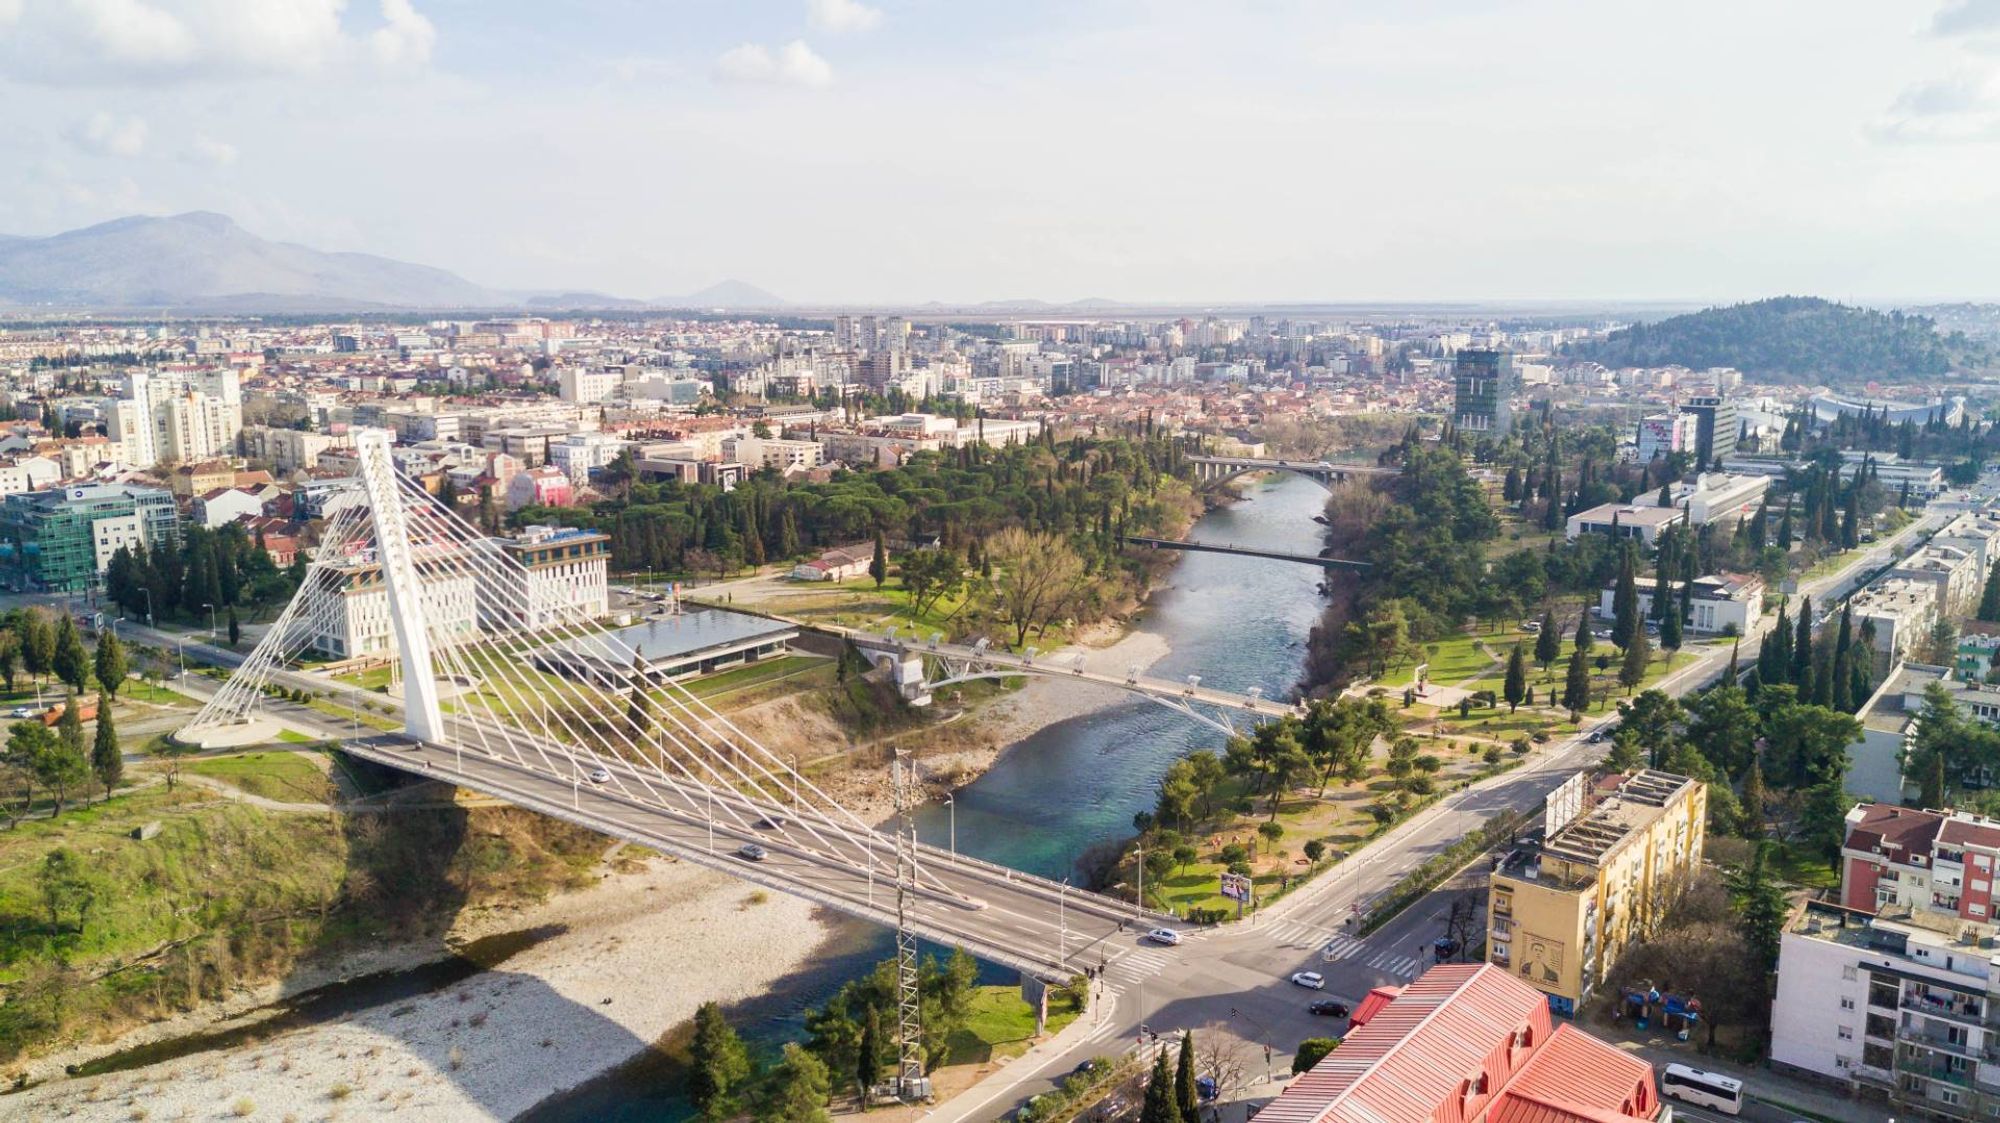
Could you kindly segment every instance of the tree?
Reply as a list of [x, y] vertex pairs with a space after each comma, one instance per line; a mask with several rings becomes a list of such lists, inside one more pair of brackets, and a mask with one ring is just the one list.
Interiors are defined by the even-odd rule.
[[1517, 642], [1511, 650], [1505, 674], [1503, 694], [1510, 707], [1510, 713], [1516, 711], [1526, 695], [1526, 662], [1523, 646]]
[[65, 754], [86, 762], [84, 777], [90, 776], [81, 716], [81, 708], [78, 696], [72, 692], [66, 700], [56, 726], [57, 736]]
[[1581, 646], [1572, 651], [1560, 704], [1574, 714], [1580, 714], [1588, 708], [1590, 697], [1590, 682], [1586, 651]]
[[1612, 642], [1622, 648], [1631, 645], [1633, 634], [1641, 629], [1635, 577], [1635, 562], [1631, 545], [1625, 544], [1621, 552], [1620, 566], [1614, 588]]
[[1987, 578], [1975, 616], [1977, 620], [1984, 622], [2000, 622], [2000, 566], [1996, 566]]
[[828, 1067], [815, 1055], [797, 1043], [789, 1042], [784, 1045], [779, 1063], [772, 1071], [770, 1080], [756, 1116], [758, 1123], [831, 1123], [826, 1106], [831, 1089]]
[[241, 637], [241, 627], [235, 607], [231, 605], [227, 614], [227, 622], [228, 642], [233, 649], [240, 641]]
[[1659, 767], [1670, 754], [1677, 740], [1680, 725], [1686, 715], [1679, 702], [1658, 688], [1642, 691], [1635, 699], [1618, 704], [1622, 720], [1620, 731], [1631, 733], [1637, 746], [1642, 750], [1649, 767]]
[[1739, 822], [1743, 837], [1753, 842], [1760, 842], [1765, 836], [1764, 804], [1767, 797], [1760, 765], [1753, 759], [1743, 785]]
[[1177, 1059], [1175, 1077], [1175, 1099], [1178, 1112], [1184, 1123], [1198, 1123], [1200, 1118], [1198, 1094], [1195, 1077], [1195, 1051], [1192, 1030], [1182, 1034]]
[[73, 749], [53, 731], [42, 725], [38, 719], [17, 722], [9, 736], [9, 755], [19, 754], [25, 757], [36, 781], [49, 790], [53, 796], [55, 814], [60, 815], [66, 804], [67, 792], [89, 775], [88, 763], [80, 749]]
[[90, 672], [90, 661], [72, 617], [64, 613], [57, 627], [50, 667], [59, 680], [69, 685], [73, 691], [81, 692], [87, 683]]
[[1620, 684], [1626, 687], [1629, 695], [1644, 679], [1647, 665], [1651, 659], [1650, 643], [1643, 628], [1635, 628], [1630, 641], [1625, 649], [1618, 677]]
[[858, 1092], [865, 1108], [871, 1091], [880, 1080], [882, 1047], [879, 1015], [877, 1010], [871, 1006], [866, 1010], [862, 1020], [862, 1028], [859, 1047], [857, 1051], [855, 1074]]
[[1559, 629], [1552, 610], [1545, 612], [1535, 646], [1535, 658], [1545, 674], [1560, 656], [1561, 650]]
[[22, 661], [27, 670], [39, 679], [53, 670], [56, 647], [55, 631], [40, 610], [31, 609], [24, 614], [20, 624]]
[[114, 697], [125, 682], [128, 672], [128, 664], [122, 645], [113, 632], [107, 631], [99, 636], [93, 661], [93, 669], [101, 691]]
[[1046, 627], [1072, 607], [1088, 580], [1081, 557], [1064, 540], [1054, 535], [1010, 527], [993, 536], [986, 549], [997, 570], [992, 583], [999, 615], [1014, 628], [1016, 647], [1025, 642], [1029, 630]]
[[1336, 1037], [1320, 1038], [1304, 1038], [1299, 1044], [1292, 1060], [1291, 1071], [1295, 1076], [1309, 1071], [1328, 1055], [1340, 1046], [1342, 1040]]
[[878, 590], [885, 584], [888, 574], [888, 565], [883, 534], [878, 528], [874, 534], [872, 559], [868, 571]]
[[1694, 697], [1686, 706], [1689, 719], [1686, 731], [1687, 738], [1718, 770], [1729, 776], [1741, 775], [1753, 762], [1760, 719], [1743, 688], [1725, 683]]
[[107, 693], [100, 691], [91, 760], [91, 766], [107, 799], [122, 779], [123, 760], [112, 713], [112, 699]]
[[50, 928], [60, 928], [65, 912], [76, 916], [76, 932], [83, 933], [98, 896], [97, 882], [86, 863], [65, 847], [57, 847], [46, 854], [37, 876], [38, 887], [48, 914]]
[[957, 555], [946, 549], [912, 551], [898, 557], [898, 571], [903, 586], [910, 592], [912, 616], [921, 616], [942, 599], [952, 595], [963, 587], [963, 567]]
[[1749, 862], [1729, 878], [1729, 887], [1735, 902], [1744, 935], [1755, 962], [1766, 976], [1775, 968], [1787, 910], [1784, 896], [1766, 868], [1771, 843], [1765, 842], [1754, 845]]
[[695, 1014], [693, 1038], [689, 1048], [689, 1071], [687, 1079], [687, 1093], [691, 1102], [708, 1119], [723, 1119], [734, 1113], [731, 1093], [751, 1075], [751, 1062], [746, 1048], [716, 1002], [702, 1003]]
[[4, 681], [5, 690], [10, 693], [15, 689], [15, 680], [18, 672], [21, 653], [20, 637], [12, 630], [0, 631], [0, 681]]
[[1174, 1094], [1172, 1073], [1169, 1068], [1166, 1051], [1161, 1050], [1156, 1053], [1153, 1069], [1145, 1091], [1139, 1123], [1183, 1123]]

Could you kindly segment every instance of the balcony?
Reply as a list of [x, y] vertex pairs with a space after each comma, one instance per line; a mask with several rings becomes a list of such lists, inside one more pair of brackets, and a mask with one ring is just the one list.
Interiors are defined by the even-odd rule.
[[1933, 1063], [1913, 1062], [1899, 1066], [1899, 1072], [1906, 1077], [1916, 1077], [1926, 1080], [1969, 1089], [1972, 1085], [1972, 1070], [1970, 1066], [1955, 1070], [1945, 1063]]
[[1911, 993], [1904, 996], [1900, 1004], [1903, 1009], [1917, 1011], [1931, 1016], [1948, 1018], [1976, 1025], [1984, 1025], [1984, 1003], [1978, 1000], [1964, 999], [1945, 999], [1935, 995], [1919, 993]]
[[1945, 1035], [1918, 1031], [1906, 1027], [1898, 1036], [1899, 1042], [1912, 1048], [1934, 1050], [1970, 1059], [1980, 1059], [1993, 1052], [1973, 1045], [1966, 1041], [1953, 1041]]

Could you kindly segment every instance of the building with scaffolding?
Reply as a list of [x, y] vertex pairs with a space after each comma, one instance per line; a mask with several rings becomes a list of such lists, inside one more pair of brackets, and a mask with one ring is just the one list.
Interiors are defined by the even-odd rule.
[[1650, 935], [1685, 890], [1700, 863], [1705, 835], [1706, 789], [1702, 782], [1646, 768], [1628, 776], [1609, 775], [1592, 787], [1582, 772], [1549, 796], [1542, 829], [1508, 855], [1492, 875], [1488, 904], [1488, 960], [1545, 994], [1554, 1013], [1569, 1015], [1596, 991], [1627, 946]]

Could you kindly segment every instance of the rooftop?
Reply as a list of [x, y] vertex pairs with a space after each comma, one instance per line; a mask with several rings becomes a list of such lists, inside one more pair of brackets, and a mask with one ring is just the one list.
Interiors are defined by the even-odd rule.
[[611, 632], [601, 641], [562, 641], [548, 645], [550, 650], [564, 651], [591, 662], [613, 662], [624, 668], [638, 658], [652, 664], [674, 661], [709, 650], [772, 639], [797, 633], [792, 625], [756, 615], [711, 608], [652, 618]]
[[1661, 507], [1654, 503], [1607, 503], [1576, 514], [1572, 518], [1591, 523], [1610, 523], [1615, 519], [1622, 526], [1649, 526], [1662, 527], [1684, 519], [1684, 514], [1679, 507]]
[[1611, 794], [1586, 813], [1562, 828], [1544, 842], [1543, 852], [1560, 858], [1594, 864], [1664, 814], [1665, 808], [1695, 782], [1686, 777], [1645, 768], [1623, 781]]

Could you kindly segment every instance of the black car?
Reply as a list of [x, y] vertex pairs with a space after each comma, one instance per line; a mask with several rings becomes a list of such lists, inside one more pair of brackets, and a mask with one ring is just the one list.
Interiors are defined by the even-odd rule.
[[1332, 1000], [1321, 1000], [1309, 1004], [1308, 1012], [1313, 1015], [1346, 1018], [1350, 1012], [1349, 1008], [1346, 1004]]

